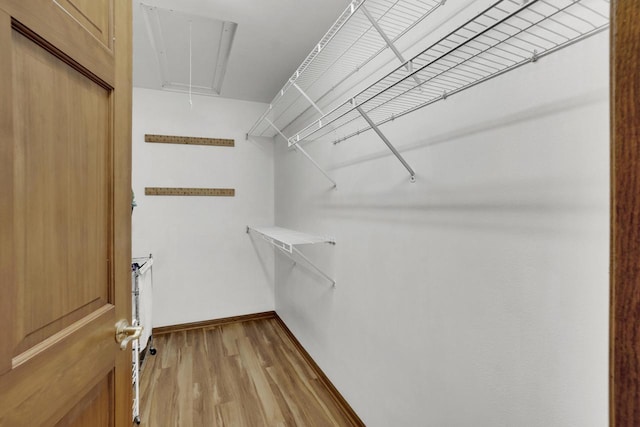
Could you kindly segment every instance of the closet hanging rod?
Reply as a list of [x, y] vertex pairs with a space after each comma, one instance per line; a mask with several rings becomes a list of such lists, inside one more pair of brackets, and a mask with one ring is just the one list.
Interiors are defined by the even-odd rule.
[[[559, 50], [607, 29], [609, 25], [609, 0], [532, 0], [524, 4], [515, 0], [500, 0], [408, 61], [413, 64], [413, 73], [407, 73], [404, 65], [397, 68], [362, 91], [355, 96], [356, 103], [371, 117], [377, 126], [485, 81]], [[353, 126], [334, 139], [335, 144], [372, 128], [363, 122], [350, 99], [344, 102], [288, 139], [291, 145], [303, 140], [316, 140], [349, 124]], [[414, 77], [422, 82], [417, 84]]]
[[[392, 115], [378, 122], [376, 126], [380, 126], [394, 120], [437, 102], [445, 100], [450, 97], [485, 82], [493, 79], [513, 70], [521, 67], [531, 62], [535, 62], [540, 59], [546, 56], [601, 32], [608, 28], [599, 28], [593, 32], [586, 34], [571, 42], [532, 57], [529, 61], [521, 62], [488, 76], [484, 77], [465, 86], [452, 90], [449, 92], [444, 92], [439, 96], [435, 98], [418, 105], [414, 106], [407, 110]], [[333, 144], [337, 144], [351, 138], [359, 135], [371, 129], [372, 128], [365, 128], [353, 132], [333, 141]]]

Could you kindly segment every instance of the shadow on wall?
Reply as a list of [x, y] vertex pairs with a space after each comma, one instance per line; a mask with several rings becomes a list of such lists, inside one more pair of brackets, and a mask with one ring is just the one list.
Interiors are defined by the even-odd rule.
[[[396, 145], [398, 152], [406, 152], [449, 142], [488, 131], [512, 126], [536, 119], [553, 116], [560, 113], [587, 106], [597, 104], [608, 98], [608, 92], [599, 90], [579, 96], [566, 99], [562, 102], [544, 104], [508, 115], [503, 115], [493, 120], [483, 120], [479, 123], [461, 128], [457, 128], [451, 132], [444, 133], [403, 145]], [[384, 149], [368, 155], [342, 162], [335, 163], [327, 167], [328, 170], [337, 170], [366, 162], [392, 156], [390, 150]], [[378, 138], [370, 130], [372, 137]], [[398, 121], [403, 119], [399, 117]]]
[[[276, 275], [279, 281], [276, 290], [282, 307], [276, 307], [280, 316], [286, 321], [295, 319], [294, 323], [298, 332], [303, 331], [307, 333], [311, 332], [320, 341], [319, 345], [324, 345], [328, 337], [328, 330], [327, 326], [334, 322], [332, 315], [337, 289], [323, 277], [313, 270], [304, 266], [303, 263], [295, 263], [281, 253], [276, 259]], [[314, 260], [318, 258], [313, 254], [309, 254]], [[330, 271], [335, 271], [335, 267], [331, 265]], [[309, 343], [302, 343], [306, 347]]]
[[241, 142], [249, 143], [255, 148], [256, 148], [262, 152], [268, 154], [272, 152], [272, 144], [274, 139], [269, 137], [259, 136], [248, 135], [247, 134], [248, 138]]
[[332, 217], [358, 221], [401, 223], [408, 225], [429, 225], [462, 229], [481, 229], [508, 232], [512, 231], [570, 235], [581, 235], [594, 232], [592, 218], [608, 215], [608, 206], [602, 203], [602, 197], [607, 197], [608, 186], [596, 177], [586, 180], [564, 180], [560, 185], [557, 179], [540, 177], [516, 180], [507, 183], [499, 182], [466, 183], [455, 187], [421, 181], [415, 184], [400, 183], [395, 187], [375, 193], [337, 195], [314, 204], [325, 219]]
[[[303, 272], [306, 276], [311, 276], [314, 282], [317, 282], [319, 286], [333, 288], [333, 283], [317, 271], [309, 266], [302, 258], [299, 263], [296, 259], [299, 256], [294, 253], [289, 256], [285, 255], [282, 250], [276, 248], [270, 244], [263, 241], [250, 233], [248, 233], [258, 259], [265, 275], [269, 277], [269, 271], [266, 258], [259, 247], [263, 246], [265, 251], [271, 251], [274, 255], [270, 261], [278, 260], [279, 264], [291, 266], [278, 274], [283, 274], [286, 280], [293, 274], [294, 270], [298, 269]], [[321, 248], [310, 248], [305, 249], [308, 253], [304, 254], [302, 249], [297, 249], [304, 255], [311, 259], [315, 259], [321, 255], [318, 251]], [[263, 245], [258, 245], [258, 241], [263, 242]]]
[[[395, 182], [385, 181], [383, 187], [367, 184], [366, 190], [352, 182], [340, 187], [342, 191], [329, 193], [311, 202], [325, 219], [335, 217], [358, 221], [393, 222], [470, 229], [489, 229], [501, 232], [515, 232], [530, 231], [540, 233], [575, 235], [595, 232], [592, 219], [607, 215], [608, 206], [601, 201], [608, 195], [608, 183], [603, 178], [607, 171], [584, 168], [580, 175], [568, 174], [564, 165], [565, 157], [552, 158], [547, 170], [537, 169], [530, 163], [554, 155], [529, 142], [530, 151], [522, 151], [518, 155], [524, 170], [520, 171], [517, 163], [502, 162], [500, 158], [494, 159], [502, 170], [491, 169], [492, 163], [475, 162], [472, 157], [465, 158], [466, 164], [458, 164], [457, 168], [469, 166], [479, 169], [467, 169], [461, 178], [419, 176], [417, 183], [409, 184], [403, 175]], [[467, 137], [554, 116], [560, 113], [600, 104], [607, 98], [607, 92], [598, 90], [586, 94], [487, 120], [433, 136], [399, 147], [399, 151], [405, 152], [447, 143], [459, 143]], [[336, 170], [392, 156], [391, 151], [383, 150], [341, 163], [336, 163], [330, 168]], [[561, 154], [578, 166], [584, 159], [565, 146]], [[537, 160], [528, 158], [529, 153], [535, 153]], [[374, 173], [372, 169], [364, 173]]]
[[[273, 269], [273, 256], [269, 255], [266, 255], [267, 251], [263, 254], [259, 249], [257, 244], [256, 239], [251, 233], [247, 233], [261, 268], [264, 274], [266, 280], [273, 291], [275, 288], [275, 276], [271, 270]], [[269, 267], [269, 263], [271, 264], [271, 268]], [[267, 248], [270, 250], [272, 248]]]
[[508, 233], [536, 233], [540, 235], [562, 235], [585, 236], [585, 234], [598, 233], [584, 217], [577, 221], [573, 221], [574, 213], [584, 216], [586, 210], [590, 218], [605, 215], [608, 211], [595, 203], [587, 208], [576, 205], [567, 205], [565, 209], [554, 206], [550, 202], [544, 206], [531, 204], [516, 206], [510, 200], [500, 203], [480, 202], [476, 204], [460, 203], [410, 205], [402, 204], [327, 204], [320, 206], [328, 217], [340, 218], [360, 222], [366, 221], [375, 222], [400, 223], [406, 226], [417, 225], [429, 225], [444, 228], [478, 230]]

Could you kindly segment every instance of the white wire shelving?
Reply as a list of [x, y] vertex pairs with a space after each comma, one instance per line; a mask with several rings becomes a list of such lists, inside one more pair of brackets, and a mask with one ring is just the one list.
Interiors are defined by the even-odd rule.
[[383, 124], [515, 69], [603, 31], [609, 27], [610, 0], [501, 0], [495, 3], [387, 75], [317, 119], [289, 138], [289, 145], [295, 145], [302, 141], [312, 141], [325, 138], [338, 143], [372, 129], [379, 135], [409, 172], [413, 182], [415, 173], [382, 133], [378, 127]]
[[[531, 62], [608, 28], [609, 0], [532, 0], [523, 6], [521, 1], [511, 0], [501, 0], [410, 60], [414, 71], [407, 76], [403, 65], [312, 123], [289, 139], [290, 144], [303, 140], [318, 139], [326, 134], [319, 131], [326, 130], [330, 125], [334, 128], [340, 127], [360, 117], [356, 110], [359, 105], [379, 125], [490, 79], [520, 66]], [[346, 135], [333, 142], [340, 142], [370, 128], [366, 127]]]
[[276, 95], [265, 112], [254, 124], [246, 135], [265, 136], [272, 137], [283, 132], [293, 122], [310, 110], [315, 110], [315, 117], [324, 114], [319, 104], [322, 100], [343, 82], [351, 77], [389, 47], [401, 63], [406, 62], [395, 46], [398, 40], [444, 3], [446, 0], [353, 0]]
[[296, 248], [297, 245], [302, 245], [324, 243], [335, 245], [335, 240], [328, 237], [313, 235], [292, 230], [279, 227], [257, 227], [247, 226], [246, 231], [248, 233], [253, 232], [268, 242], [285, 255], [296, 262], [300, 259], [306, 263], [335, 286], [335, 280], [328, 275], [321, 269], [315, 265], [312, 261]]

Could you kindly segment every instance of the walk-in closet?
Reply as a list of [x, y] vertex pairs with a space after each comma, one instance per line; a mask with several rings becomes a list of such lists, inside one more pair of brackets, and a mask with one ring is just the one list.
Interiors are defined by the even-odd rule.
[[0, 179], [2, 183], [0, 267], [4, 293], [0, 306], [0, 412], [0, 426], [44, 425], [182, 427], [200, 426], [543, 427], [640, 426], [640, 333], [640, 252], [639, 151], [640, 10], [632, 0], [60, 0], [0, 1], [0, 76]]
[[[133, 254], [154, 253], [154, 328], [274, 310], [366, 425], [394, 426], [603, 426], [607, 422], [609, 174], [609, 1], [518, 1], [363, 0], [350, 2], [271, 4], [267, 16], [244, 17], [245, 5], [194, 3], [142, 5], [136, 10], [143, 32], [134, 36], [146, 49], [145, 76], [136, 75], [137, 58], [134, 44], [133, 185], [138, 205], [133, 214]], [[220, 96], [205, 96], [204, 47], [199, 19], [222, 18], [221, 32], [234, 31]], [[304, 21], [315, 36], [282, 76], [269, 75], [275, 59], [284, 56]], [[147, 134], [233, 139], [234, 146], [152, 143], [144, 140]], [[148, 195], [149, 187], [234, 189], [231, 197]], [[260, 20], [264, 34], [249, 41], [256, 58], [243, 58], [249, 31], [239, 18]], [[267, 87], [270, 80], [278, 80], [269, 92], [239, 94], [242, 85]], [[277, 31], [281, 39], [269, 47], [270, 31]]]

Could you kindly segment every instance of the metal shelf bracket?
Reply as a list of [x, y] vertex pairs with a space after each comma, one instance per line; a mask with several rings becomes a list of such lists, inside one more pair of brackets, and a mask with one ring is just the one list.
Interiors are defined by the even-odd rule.
[[298, 84], [294, 82], [292, 82], [292, 84], [308, 102], [319, 112], [322, 117], [324, 114], [323, 112], [318, 106], [307, 94], [302, 88], [300, 88]]
[[[336, 285], [336, 281], [325, 273], [318, 267], [307, 257], [298, 250], [297, 248], [293, 247], [292, 249], [294, 253], [295, 253], [302, 259], [317, 272], [331, 282], [333, 287], [337, 286]], [[295, 264], [296, 260], [291, 257], [290, 257], [294, 262]], [[283, 252], [286, 254], [285, 250]]]
[[402, 156], [386, 137], [380, 130], [377, 126], [360, 106], [356, 104], [353, 99], [352, 102], [359, 113], [382, 140], [396, 157], [400, 161], [410, 174], [410, 182], [415, 182], [415, 172]]
[[306, 157], [324, 176], [333, 184], [333, 188], [337, 188], [337, 184], [320, 165], [298, 144], [294, 144], [296, 145], [293, 145], [294, 150], [298, 151]]
[[[319, 164], [300, 146], [296, 143], [296, 144], [292, 145], [293, 148], [300, 151], [328, 180], [333, 184], [332, 188], [337, 188], [337, 184]], [[269, 125], [275, 129], [277, 133], [281, 136], [288, 142], [288, 139], [280, 130], [276, 125], [272, 123], [269, 119], [265, 118], [265, 120]]]
[[[410, 74], [413, 72], [413, 65], [411, 61], [407, 62], [395, 45], [368, 10], [364, 4], [360, 7], [366, 17], [388, 46]], [[414, 73], [413, 78], [419, 86], [423, 83]]]

